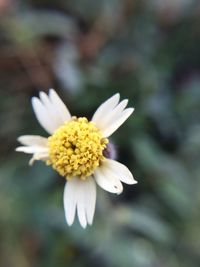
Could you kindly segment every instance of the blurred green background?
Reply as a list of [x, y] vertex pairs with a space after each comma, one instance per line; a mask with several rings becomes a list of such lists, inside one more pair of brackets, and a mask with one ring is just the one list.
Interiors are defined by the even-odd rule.
[[[100, 1], [84, 0], [80, 1], [64, 0], [0, 0], [0, 267], [62, 267], [67, 266], [80, 267], [84, 266], [121, 267], [200, 267], [200, 262], [200, 114], [200, 2], [196, 0], [114, 0]], [[37, 122], [30, 104], [31, 96], [37, 96], [40, 90], [48, 91], [51, 87], [55, 88], [74, 115], [91, 117], [96, 108], [105, 100], [116, 92], [120, 92], [121, 96], [129, 99], [129, 106], [135, 106], [135, 113], [111, 138], [116, 145], [118, 150], [118, 160], [128, 166], [139, 183], [135, 186], [124, 186], [124, 192], [120, 196], [112, 195], [98, 188], [97, 205], [93, 226], [83, 230], [77, 221], [71, 228], [65, 223], [62, 199], [65, 181], [43, 163], [37, 161], [32, 168], [28, 166], [29, 156], [13, 151], [17, 145], [16, 137], [23, 134], [46, 134]]]

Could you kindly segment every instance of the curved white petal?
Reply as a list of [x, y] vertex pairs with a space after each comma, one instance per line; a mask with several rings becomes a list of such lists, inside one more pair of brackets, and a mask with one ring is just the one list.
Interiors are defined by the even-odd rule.
[[40, 99], [36, 97], [32, 97], [32, 104], [36, 117], [41, 125], [47, 132], [51, 134], [60, 126], [71, 118], [71, 116], [67, 108], [57, 94], [53, 89], [50, 89], [49, 93], [49, 97], [46, 93], [40, 91], [39, 95]]
[[120, 118], [119, 116], [116, 120], [112, 120], [114, 121], [104, 129], [102, 131], [103, 137], [108, 137], [120, 127], [128, 118], [133, 112], [135, 110], [132, 108], [128, 108], [126, 109], [121, 113]]
[[111, 172], [107, 166], [102, 164], [102, 166], [96, 169], [94, 173], [95, 181], [96, 179], [97, 184], [105, 190], [109, 192], [118, 194], [122, 193], [123, 189], [123, 187], [120, 181], [116, 175]]
[[77, 187], [77, 179], [75, 178], [70, 179], [72, 180], [67, 181], [65, 185], [63, 199], [65, 215], [66, 220], [68, 224], [68, 225], [72, 225], [74, 221], [76, 208], [78, 188]]
[[93, 121], [98, 125], [100, 124], [101, 126], [101, 122], [105, 115], [109, 114], [109, 112], [110, 112], [115, 108], [119, 101], [120, 96], [118, 92], [117, 94], [116, 94], [107, 100], [99, 106], [99, 107], [94, 114], [92, 118], [92, 122]]
[[17, 153], [18, 152], [22, 152], [30, 154], [33, 154], [32, 158], [30, 159], [29, 164], [31, 165], [33, 164], [35, 160], [41, 160], [45, 161], [49, 159], [47, 143], [48, 139], [40, 136], [34, 135], [22, 135], [24, 136], [20, 136], [17, 140], [24, 146], [20, 146], [16, 148]]
[[41, 126], [50, 134], [52, 134], [56, 128], [55, 124], [54, 126], [54, 121], [52, 121], [50, 117], [47, 109], [46, 108], [37, 97], [33, 97], [31, 101], [32, 102], [32, 106], [35, 113], [37, 119]]
[[46, 146], [47, 144], [48, 139], [44, 137], [36, 135], [24, 135], [17, 138], [19, 139], [17, 139], [21, 144], [30, 146], [35, 145], [42, 146]]
[[117, 161], [109, 159], [107, 159], [104, 164], [108, 166], [106, 167], [109, 168], [111, 172], [115, 173], [119, 178], [120, 180], [121, 181], [127, 184], [136, 184], [137, 182], [134, 178], [132, 174], [126, 166]]
[[32, 146], [21, 146], [16, 148], [17, 153], [18, 152], [22, 152], [30, 154], [39, 153], [47, 153], [48, 155], [48, 148], [44, 146], [45, 147], [39, 146], [34, 145]]
[[69, 121], [71, 119], [71, 115], [65, 104], [63, 102], [55, 91], [54, 89], [50, 89], [49, 92], [49, 96], [52, 103], [56, 108], [61, 120], [62, 120], [63, 124], [65, 121]]
[[39, 153], [34, 153], [32, 157], [29, 162], [29, 165], [32, 166], [34, 162], [34, 161], [39, 160], [45, 161], [49, 160], [49, 156], [47, 152], [41, 152]]

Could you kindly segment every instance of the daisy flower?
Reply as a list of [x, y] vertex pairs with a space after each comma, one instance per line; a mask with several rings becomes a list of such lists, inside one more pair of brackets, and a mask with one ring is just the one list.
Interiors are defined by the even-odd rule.
[[16, 151], [32, 154], [32, 158], [29, 162], [31, 166], [35, 160], [41, 160], [45, 162], [66, 179], [63, 198], [65, 215], [68, 225], [72, 225], [74, 221], [76, 211], [82, 228], [92, 224], [95, 210], [96, 200], [96, 183], [105, 190], [112, 193], [120, 194], [123, 190], [122, 182], [129, 184], [133, 184], [137, 183], [126, 166], [110, 158], [109, 157], [109, 142], [108, 137], [112, 135], [125, 121], [130, 116], [134, 110], [133, 108], [126, 108], [128, 100], [124, 100], [120, 102], [120, 94], [116, 94], [100, 105], [89, 122], [84, 116], [79, 118], [72, 116], [67, 108], [55, 91], [51, 88], [48, 95], [43, 92], [39, 92], [39, 98], [35, 97], [32, 98], [32, 106], [37, 119], [42, 127], [49, 133], [49, 138], [35, 135], [24, 135], [19, 137], [18, 141], [23, 145], [16, 148]]

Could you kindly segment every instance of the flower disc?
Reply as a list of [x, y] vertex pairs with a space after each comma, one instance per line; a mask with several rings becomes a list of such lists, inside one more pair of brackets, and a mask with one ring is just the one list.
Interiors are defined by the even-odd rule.
[[102, 137], [101, 131], [97, 128], [93, 122], [89, 122], [85, 117], [79, 118], [74, 117], [71, 121], [67, 122], [56, 130], [53, 135], [48, 138], [49, 158], [47, 164], [51, 165], [59, 174], [67, 178], [77, 176], [83, 179], [90, 175], [94, 172], [95, 168], [99, 166], [101, 161], [105, 160], [105, 157], [103, 155], [103, 151], [106, 147], [107, 142], [108, 144], [108, 139]]

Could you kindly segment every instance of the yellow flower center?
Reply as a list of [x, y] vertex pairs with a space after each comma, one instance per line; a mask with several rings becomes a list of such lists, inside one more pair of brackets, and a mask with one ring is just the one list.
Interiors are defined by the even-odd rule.
[[47, 164], [51, 165], [58, 173], [68, 179], [74, 176], [78, 176], [82, 179], [86, 179], [86, 177], [91, 175], [94, 171], [94, 169], [100, 165], [100, 162], [104, 160], [103, 151], [108, 143], [108, 139], [102, 137], [101, 131], [97, 128], [93, 122], [89, 122], [85, 117], [79, 118], [73, 117], [71, 121], [67, 122], [56, 130], [53, 135], [48, 138], [49, 155], [49, 159], [47, 162]]

